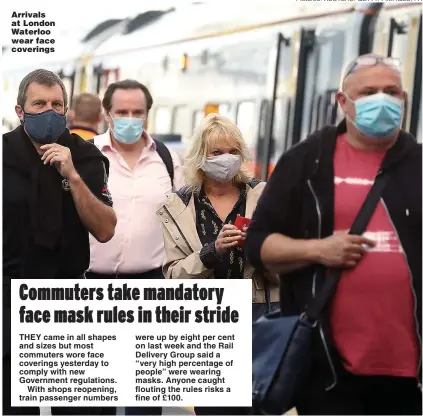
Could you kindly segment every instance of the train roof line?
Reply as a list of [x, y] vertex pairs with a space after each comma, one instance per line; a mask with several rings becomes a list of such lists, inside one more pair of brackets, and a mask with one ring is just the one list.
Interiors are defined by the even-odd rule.
[[[365, 14], [368, 12], [373, 14], [372, 5], [374, 2], [363, 3], [343, 9], [317, 13], [313, 13], [305, 16], [303, 15], [299, 15], [285, 19], [279, 19], [274, 21], [259, 23], [233, 29], [229, 29], [206, 33], [201, 35], [191, 36], [174, 40], [126, 49], [122, 49], [111, 51], [97, 53], [94, 51], [90, 58], [100, 59], [104, 57], [120, 55], [124, 55], [132, 52], [151, 49], [173, 45], [181, 43], [189, 42], [223, 36], [227, 36], [239, 33], [243, 33], [255, 30], [268, 28], [301, 20], [302, 21], [345, 14], [353, 13], [355, 12]], [[384, 4], [384, 8], [388, 10], [410, 7], [421, 6], [423, 2], [412, 2], [414, 3]]]
[[176, 10], [175, 8], [171, 8], [167, 10], [150, 10], [139, 14], [134, 18], [127, 23], [126, 27], [122, 33], [125, 35], [136, 31], [146, 26], [155, 22], [165, 15]]
[[195, 36], [191, 36], [170, 41], [159, 43], [123, 50], [118, 50], [114, 52], [107, 52], [96, 54], [94, 54], [95, 59], [112, 55], [121, 55], [137, 51], [172, 45], [176, 44], [211, 38], [230, 35], [238, 33], [243, 33], [259, 29], [263, 29], [300, 20], [308, 20], [330, 16], [352, 13], [357, 10], [353, 7], [351, 8], [329, 12], [312, 14], [305, 16], [296, 16], [291, 18], [255, 24], [234, 29], [230, 29], [207, 33], [202, 35]]
[[109, 29], [119, 23], [123, 21], [125, 19], [109, 19], [104, 21], [103, 21], [95, 26], [92, 30], [90, 30], [82, 40], [81, 42], [84, 43], [88, 42], [99, 35], [106, 30]]

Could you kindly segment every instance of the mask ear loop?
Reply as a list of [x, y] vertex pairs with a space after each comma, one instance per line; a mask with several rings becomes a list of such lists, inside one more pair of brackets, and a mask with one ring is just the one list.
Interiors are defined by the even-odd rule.
[[[109, 111], [107, 114], [110, 119], [112, 123], [110, 124], [112, 124], [111, 126], [108, 122], [109, 128], [112, 132], [114, 128], [114, 119], [111, 115]], [[112, 126], [113, 124], [113, 128]]]
[[22, 121], [20, 118], [20, 123], [23, 127], [25, 120], [25, 112], [23, 108], [21, 106], [22, 114]]
[[[343, 91], [342, 92], [346, 98], [350, 103], [354, 104], [355, 111], [357, 111], [357, 108], [355, 104], [355, 101], [351, 99], [348, 95], [348, 94]], [[358, 129], [357, 125], [356, 124], [355, 120], [354, 120], [345, 112], [344, 111], [345, 118], [349, 121]]]

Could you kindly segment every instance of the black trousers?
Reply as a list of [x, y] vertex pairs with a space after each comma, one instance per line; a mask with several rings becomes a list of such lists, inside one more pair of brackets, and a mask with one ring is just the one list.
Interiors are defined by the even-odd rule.
[[[259, 304], [253, 303], [252, 306], [252, 322], [254, 322], [262, 316], [268, 313], [266, 304]], [[271, 303], [270, 304], [270, 311], [268, 312], [273, 312], [279, 308], [279, 302], [273, 302]]]
[[248, 407], [206, 407], [200, 406], [202, 407], [195, 407], [194, 410], [196, 415], [252, 415], [252, 408]]
[[345, 369], [337, 370], [338, 378], [338, 383], [331, 391], [325, 391], [322, 381], [314, 377], [304, 393], [296, 408], [299, 415], [422, 415], [422, 394], [415, 378], [380, 376], [359, 376], [348, 373]]
[[[157, 268], [143, 273], [133, 274], [101, 274], [93, 272], [86, 272], [85, 275], [87, 279], [164, 279], [163, 273], [161, 268]], [[125, 407], [125, 415], [162, 415], [162, 407]], [[103, 408], [115, 413], [107, 413], [115, 415], [116, 413], [116, 408], [112, 407]]]
[[125, 415], [132, 415], [130, 416], [136, 415], [151, 416], [162, 415], [162, 408], [160, 407], [126, 407], [125, 410]]
[[111, 411], [109, 407], [51, 407], [51, 415], [70, 415], [68, 416], [75, 415], [87, 416], [104, 415], [116, 415], [116, 410]]

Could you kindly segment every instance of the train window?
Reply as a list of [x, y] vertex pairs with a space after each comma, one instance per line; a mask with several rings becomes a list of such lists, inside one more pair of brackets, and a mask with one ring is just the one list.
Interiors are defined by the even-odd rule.
[[259, 178], [263, 175], [261, 170], [264, 162], [263, 161], [265, 157], [265, 148], [266, 126], [266, 120], [268, 112], [268, 108], [269, 104], [267, 98], [261, 102], [260, 115], [258, 136], [258, 140], [255, 150], [254, 148], [250, 149], [253, 160], [249, 167], [256, 177]]
[[[223, 116], [228, 118], [234, 121], [233, 113], [232, 108], [234, 107], [230, 104], [226, 103], [222, 104], [218, 104], [218, 113]], [[198, 126], [205, 115], [204, 111], [200, 110], [198, 110], [193, 113], [192, 120], [192, 126], [194, 130], [197, 126]]]
[[107, 83], [106, 85], [107, 79], [106, 75], [107, 74], [103, 73], [99, 75], [98, 76], [98, 94], [100, 99], [102, 99], [107, 89]]
[[237, 113], [236, 122], [243, 135], [243, 137], [248, 147], [252, 146], [254, 142], [254, 127], [255, 103], [252, 101], [244, 101], [239, 104]]
[[273, 145], [271, 148], [271, 161], [276, 161], [285, 150], [285, 144], [286, 140], [289, 117], [288, 111], [289, 109], [289, 98], [283, 97], [275, 100], [275, 107], [273, 125]]
[[219, 107], [219, 114], [225, 117], [231, 118], [231, 105], [229, 104], [220, 104]]
[[260, 140], [264, 140], [265, 135], [266, 133], [266, 129], [267, 115], [269, 104], [268, 100], [263, 100], [262, 103], [260, 113], [260, 119], [259, 138]]
[[204, 117], [204, 111], [200, 110], [198, 110], [193, 113], [192, 122], [192, 129], [194, 129], [199, 125], [201, 121]]
[[314, 103], [315, 104], [313, 108], [311, 124], [311, 129], [310, 127], [309, 132], [311, 132], [318, 129], [321, 124], [322, 103], [323, 101], [322, 95], [321, 94], [314, 98], [313, 104]]
[[192, 132], [190, 120], [190, 113], [189, 108], [184, 106], [179, 106], [181, 107], [176, 107], [174, 111], [173, 126], [172, 132], [176, 134], [180, 134], [183, 139], [190, 137]]
[[407, 25], [406, 21], [391, 19], [390, 24], [389, 34], [388, 47], [387, 55], [392, 57], [399, 58], [403, 66], [407, 59], [408, 45], [408, 34]]
[[113, 69], [108, 72], [108, 76], [107, 85], [109, 85], [113, 83], [118, 81], [119, 79], [119, 70], [117, 69]]
[[95, 78], [93, 78], [94, 81], [93, 86], [95, 86], [98, 90], [98, 94], [101, 99], [103, 98], [106, 90], [109, 85], [114, 82], [118, 81], [118, 69], [112, 70], [106, 69], [108, 70], [97, 70], [95, 73]]
[[402, 80], [403, 88], [408, 94], [408, 96], [404, 107], [403, 128], [408, 130], [409, 122], [409, 114], [412, 92], [414, 81], [414, 77], [409, 75], [412, 73], [412, 63], [415, 54], [411, 53], [410, 48], [411, 29], [408, 24], [408, 19], [401, 19], [391, 18], [389, 24], [389, 33], [387, 49], [387, 55], [399, 59], [401, 63]]
[[98, 94], [100, 99], [103, 98], [107, 88], [111, 83], [118, 81], [118, 76], [119, 72], [117, 69], [113, 70], [101, 70], [97, 69], [93, 75], [93, 86]]
[[345, 31], [333, 28], [329, 28], [318, 33], [316, 51], [310, 64], [314, 67], [308, 74], [307, 83], [312, 86], [312, 91], [309, 91], [308, 101], [310, 104], [307, 126], [303, 126], [302, 133], [302, 140], [314, 129], [329, 123], [336, 123], [338, 112], [338, 106], [331, 93], [338, 90], [345, 64], [344, 57], [344, 51], [347, 43], [347, 37]]
[[69, 101], [69, 105], [72, 101], [73, 97], [72, 98], [73, 89], [73, 85], [72, 78], [68, 77], [63, 77], [61, 79], [65, 87], [65, 89], [68, 95]]
[[154, 125], [153, 129], [154, 133], [159, 134], [167, 134], [172, 131], [171, 130], [171, 123], [172, 119], [170, 110], [168, 108], [164, 107], [158, 107], [155, 112], [154, 121]]
[[329, 90], [325, 92], [324, 113], [324, 118], [323, 125], [331, 124], [332, 125], [336, 124], [337, 118], [337, 113], [338, 105], [336, 97], [338, 90]]

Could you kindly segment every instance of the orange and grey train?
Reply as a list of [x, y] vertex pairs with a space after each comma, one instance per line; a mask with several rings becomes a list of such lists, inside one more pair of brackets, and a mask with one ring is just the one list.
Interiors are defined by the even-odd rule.
[[[101, 95], [108, 83], [116, 79], [135, 78], [148, 85], [155, 100], [149, 119], [149, 131], [165, 141], [182, 155], [194, 128], [205, 113], [217, 111], [231, 118], [238, 124], [254, 157], [250, 167], [257, 177], [267, 178], [280, 155], [291, 146], [304, 139], [309, 132], [326, 124], [336, 124], [340, 116], [335, 97], [346, 64], [358, 55], [373, 52], [398, 58], [401, 62], [404, 88], [408, 92], [404, 125], [421, 142], [421, 131], [422, 3], [389, 3], [355, 2], [355, 6], [342, 2], [306, 13], [301, 8], [283, 11], [284, 18], [274, 20], [281, 8], [280, 1], [278, 6], [258, 16], [254, 24], [246, 25], [241, 18], [236, 18], [242, 12], [235, 10], [231, 21], [229, 11], [219, 14], [215, 21], [204, 16], [208, 12], [204, 5], [196, 6], [198, 17], [192, 11], [189, 16], [176, 10], [127, 36], [117, 35], [102, 44], [92, 55], [91, 85], [97, 85], [97, 92]], [[247, 9], [243, 15], [251, 15]], [[265, 0], [261, 5], [266, 8]]]
[[[182, 157], [194, 129], [205, 113], [216, 111], [233, 119], [240, 128], [253, 156], [250, 168], [258, 178], [267, 178], [281, 154], [306, 137], [309, 132], [326, 124], [335, 124], [341, 115], [335, 99], [346, 64], [359, 55], [372, 52], [398, 58], [401, 62], [404, 88], [407, 93], [404, 127], [421, 142], [422, 2], [295, 2], [289, 4], [276, 0], [261, 0], [257, 2], [226, 2], [225, 6], [212, 2], [167, 10], [142, 13], [132, 20], [102, 22], [86, 36], [94, 39], [87, 53], [70, 65], [69, 59], [62, 63], [41, 64], [46, 68], [60, 73], [71, 95], [86, 91], [103, 95], [108, 84], [119, 79], [134, 78], [148, 86], [154, 98], [154, 104], [148, 119], [148, 131], [175, 149]], [[18, 71], [14, 69], [3, 73], [4, 80], [17, 85]], [[14, 90], [9, 96], [16, 101]]]

